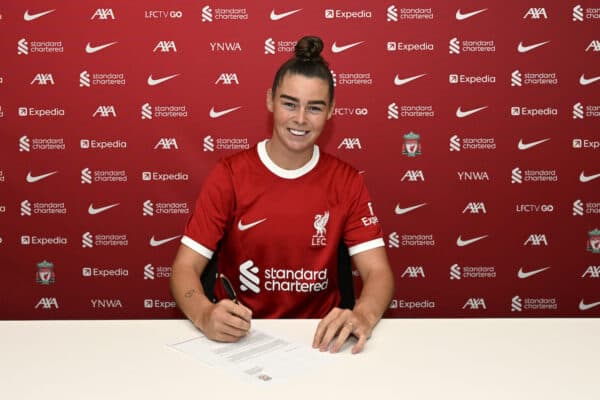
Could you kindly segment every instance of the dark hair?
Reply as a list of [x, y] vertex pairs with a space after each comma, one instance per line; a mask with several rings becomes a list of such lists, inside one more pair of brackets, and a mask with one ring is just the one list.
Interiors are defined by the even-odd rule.
[[295, 47], [295, 56], [291, 58], [280, 67], [275, 76], [272, 87], [273, 96], [286, 73], [301, 75], [307, 77], [314, 77], [322, 79], [328, 83], [329, 87], [329, 102], [333, 102], [334, 92], [334, 84], [332, 75], [327, 62], [322, 58], [320, 54], [324, 47], [323, 42], [319, 37], [313, 36], [305, 36], [298, 41]]

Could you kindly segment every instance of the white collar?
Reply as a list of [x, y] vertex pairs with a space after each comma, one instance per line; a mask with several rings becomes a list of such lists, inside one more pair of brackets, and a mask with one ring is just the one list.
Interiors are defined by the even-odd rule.
[[306, 164], [299, 168], [292, 170], [283, 169], [274, 163], [269, 156], [266, 149], [267, 138], [257, 144], [257, 151], [260, 159], [267, 169], [277, 176], [286, 179], [296, 179], [306, 174], [315, 168], [319, 160], [320, 156], [319, 146], [313, 144], [313, 153], [311, 159]]

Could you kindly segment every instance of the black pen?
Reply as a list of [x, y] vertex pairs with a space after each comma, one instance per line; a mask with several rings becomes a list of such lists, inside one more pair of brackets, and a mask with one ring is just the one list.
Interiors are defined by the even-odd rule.
[[218, 275], [229, 298], [231, 300], [236, 304], [239, 304], [235, 291], [231, 283], [227, 277], [224, 274], [220, 273]]

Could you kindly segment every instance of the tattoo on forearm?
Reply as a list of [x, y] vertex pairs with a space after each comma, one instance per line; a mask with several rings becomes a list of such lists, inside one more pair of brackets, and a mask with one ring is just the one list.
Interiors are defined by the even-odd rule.
[[191, 297], [197, 292], [196, 289], [191, 289], [186, 292], [185, 291], [184, 297], [189, 298]]

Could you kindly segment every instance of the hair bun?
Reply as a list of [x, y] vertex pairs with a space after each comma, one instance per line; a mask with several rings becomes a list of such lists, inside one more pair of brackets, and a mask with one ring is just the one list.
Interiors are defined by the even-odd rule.
[[323, 49], [323, 44], [322, 40], [318, 37], [314, 36], [305, 36], [298, 41], [295, 47], [295, 54], [297, 58], [303, 61], [322, 61], [322, 57], [320, 55]]

